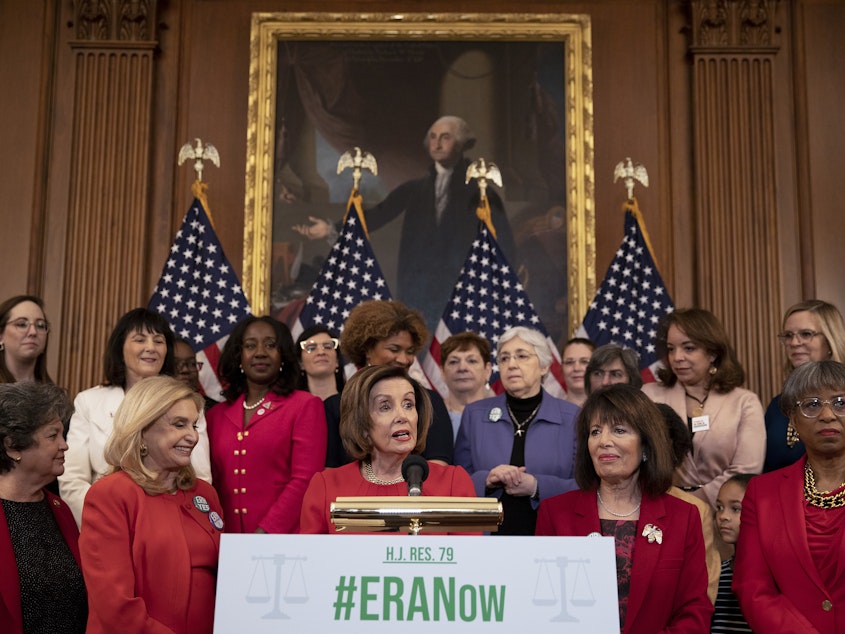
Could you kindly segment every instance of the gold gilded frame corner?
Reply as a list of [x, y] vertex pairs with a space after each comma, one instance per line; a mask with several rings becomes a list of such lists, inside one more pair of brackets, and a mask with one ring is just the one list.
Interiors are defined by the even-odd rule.
[[348, 13], [254, 13], [251, 26], [245, 203], [243, 285], [255, 314], [265, 314], [269, 311], [273, 211], [272, 207], [276, 97], [276, 53], [279, 40], [449, 40], [560, 41], [565, 48], [567, 71], [564, 80], [566, 95], [568, 307], [569, 321], [567, 331], [572, 334], [585, 313], [594, 294], [596, 281], [595, 268], [594, 151], [591, 49], [591, 28], [589, 16], [568, 14]]

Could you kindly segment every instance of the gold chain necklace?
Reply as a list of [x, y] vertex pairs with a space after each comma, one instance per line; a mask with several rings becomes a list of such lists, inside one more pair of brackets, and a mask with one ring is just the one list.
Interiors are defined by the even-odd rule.
[[368, 460], [369, 461], [364, 462], [364, 476], [369, 482], [380, 485], [393, 485], [404, 481], [404, 477], [400, 475], [398, 478], [391, 480], [385, 480], [380, 478], [375, 475], [372, 466], [372, 462]]
[[684, 391], [686, 396], [691, 399], [695, 401], [698, 405], [693, 411], [693, 416], [701, 416], [704, 410], [704, 406], [709, 396], [709, 387], [706, 391], [703, 399], [699, 399], [693, 395], [689, 393], [686, 389]]
[[836, 493], [832, 491], [818, 491], [816, 488], [815, 475], [809, 463], [805, 463], [804, 486], [804, 495], [805, 499], [810, 505], [825, 509], [845, 507], [845, 482], [835, 489]]

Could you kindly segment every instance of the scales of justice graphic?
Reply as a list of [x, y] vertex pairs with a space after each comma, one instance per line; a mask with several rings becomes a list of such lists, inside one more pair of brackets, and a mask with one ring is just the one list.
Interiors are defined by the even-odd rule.
[[[285, 604], [303, 604], [309, 600], [302, 562], [308, 559], [303, 556], [290, 556], [277, 554], [269, 556], [253, 556], [251, 560], [256, 561], [245, 598], [246, 602], [255, 604], [268, 603], [273, 597], [273, 607], [271, 611], [264, 615], [262, 619], [290, 619], [288, 615], [281, 611], [280, 606], [282, 579], [282, 567], [287, 562], [293, 562], [283, 597]], [[271, 595], [267, 578], [267, 571], [264, 562], [271, 561], [275, 568], [273, 595]]]
[[[590, 563], [590, 559], [573, 559], [565, 557], [560, 557], [552, 559], [534, 559], [535, 563], [539, 564], [532, 602], [539, 606], [552, 606], [560, 602], [560, 612], [550, 620], [557, 622], [577, 622], [580, 620], [567, 612], [567, 603], [577, 607], [589, 607], [594, 605], [596, 601], [587, 572], [586, 565]], [[559, 578], [560, 598], [558, 599], [550, 569], [550, 564], [556, 564], [559, 570]], [[575, 564], [575, 574], [572, 584], [571, 594], [567, 600], [567, 567], [571, 564]]]

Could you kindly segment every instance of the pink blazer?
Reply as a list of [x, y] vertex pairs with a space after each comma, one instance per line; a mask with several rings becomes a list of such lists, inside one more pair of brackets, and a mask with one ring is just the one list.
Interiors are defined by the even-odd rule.
[[[732, 475], [742, 473], [761, 473], [764, 461], [766, 444], [766, 436], [763, 407], [756, 394], [741, 388], [736, 388], [727, 393], [710, 392], [703, 411], [710, 417], [710, 430], [695, 433], [693, 438], [694, 456], [688, 456], [676, 473], [675, 484], [679, 486], [703, 485], [696, 495], [714, 507], [721, 485]], [[656, 383], [648, 383], [641, 388], [653, 401], [670, 405], [683, 420], [687, 420], [684, 387], [678, 383], [671, 387]]]
[[733, 587], [748, 623], [755, 632], [776, 632], [780, 634], [845, 633], [845, 542], [836, 545], [834, 554], [838, 560], [839, 581], [831, 588], [825, 587], [809, 551], [803, 505], [804, 466], [806, 462], [805, 456], [793, 465], [756, 477], [750, 481], [742, 504], [741, 529], [736, 554]]
[[[709, 630], [713, 606], [707, 594], [708, 581], [700, 517], [695, 507], [667, 494], [656, 498], [643, 497], [633, 555], [630, 590], [623, 634], [653, 634], [661, 632], [676, 634], [706, 634]], [[552, 497], [540, 503], [535, 534], [547, 536], [584, 536], [601, 531], [598, 513], [596, 492], [579, 490]], [[642, 534], [643, 528], [649, 523], [661, 529], [663, 536], [662, 544], [650, 543]]]

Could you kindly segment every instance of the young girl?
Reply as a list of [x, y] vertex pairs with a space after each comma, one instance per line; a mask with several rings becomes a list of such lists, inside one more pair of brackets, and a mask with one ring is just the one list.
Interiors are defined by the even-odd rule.
[[[722, 539], [726, 544], [735, 545], [739, 538], [741, 508], [747, 485], [753, 475], [747, 474], [738, 474], [731, 477], [721, 485], [716, 502], [715, 522]], [[731, 590], [734, 557], [732, 556], [722, 563], [714, 614], [711, 623], [711, 634], [746, 632], [752, 632], [743, 615], [736, 597]]]

